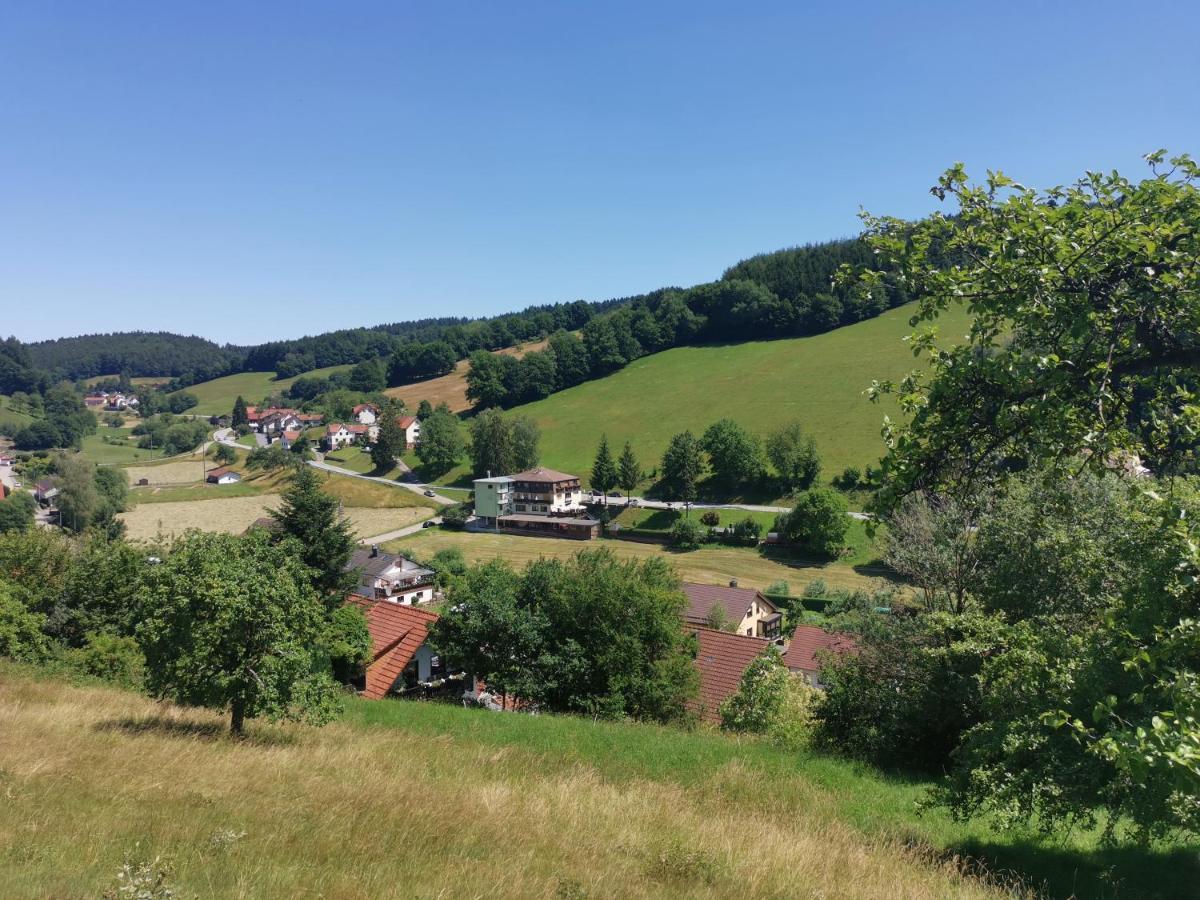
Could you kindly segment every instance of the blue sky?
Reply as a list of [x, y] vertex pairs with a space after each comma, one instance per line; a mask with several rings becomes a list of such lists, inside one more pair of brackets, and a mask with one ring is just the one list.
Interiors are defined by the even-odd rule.
[[1193, 4], [1005, 3], [710, 4], [704, 3], [73, 3], [33, 0], [0, 7], [0, 332], [29, 340], [94, 331], [164, 329], [245, 343], [434, 315], [487, 315], [545, 302], [606, 298], [713, 279], [728, 265], [755, 252], [856, 233], [858, 209], [915, 217], [933, 207], [927, 189], [941, 170], [960, 159], [976, 174], [995, 166], [1032, 185], [1060, 184], [1093, 167], [1141, 174], [1141, 154], [1161, 146], [1200, 155], [1200, 66]]

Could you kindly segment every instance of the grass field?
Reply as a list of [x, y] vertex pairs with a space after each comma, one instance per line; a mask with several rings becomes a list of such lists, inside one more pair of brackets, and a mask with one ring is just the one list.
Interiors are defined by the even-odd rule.
[[584, 549], [606, 547], [620, 558], [642, 559], [654, 556], [665, 557], [684, 580], [723, 585], [736, 578], [742, 586], [764, 589], [779, 580], [786, 580], [795, 593], [810, 581], [821, 579], [831, 588], [870, 589], [883, 583], [884, 570], [867, 567], [860, 571], [845, 563], [822, 563], [792, 558], [783, 552], [775, 556], [761, 554], [754, 549], [708, 545], [689, 553], [678, 553], [658, 544], [606, 539], [588, 542], [563, 539], [500, 534], [458, 532], [441, 529], [431, 529], [390, 543], [384, 548], [394, 552], [409, 551], [418, 558], [429, 558], [440, 549], [454, 547], [459, 548], [470, 563], [502, 558], [519, 568], [538, 558], [569, 558]]
[[[238, 395], [242, 395], [248, 404], [254, 405], [270, 394], [284, 390], [294, 382], [297, 378], [277, 379], [274, 372], [244, 372], [219, 378], [187, 387], [186, 391], [196, 396], [199, 402], [189, 413], [201, 415], [224, 415], [230, 413]], [[318, 369], [297, 377], [316, 377], [327, 376], [335, 372], [348, 370], [351, 366], [343, 365]]]
[[[759, 436], [792, 419], [799, 419], [816, 439], [823, 462], [822, 479], [829, 480], [850, 465], [861, 467], [877, 462], [883, 448], [879, 431], [885, 414], [896, 415], [893, 403], [871, 404], [862, 393], [873, 379], [898, 378], [914, 367], [912, 353], [903, 341], [913, 309], [904, 307], [870, 320], [813, 337], [716, 346], [676, 348], [644, 358], [603, 379], [591, 381], [514, 410], [532, 416], [542, 428], [541, 460], [544, 465], [587, 478], [601, 434], [606, 433], [616, 455], [628, 439], [645, 470], [656, 468], [672, 435], [689, 428], [698, 436], [713, 421], [728, 415]], [[967, 330], [967, 313], [958, 309], [944, 315], [940, 327], [943, 340], [952, 341]]]
[[9, 397], [4, 395], [0, 395], [0, 426], [7, 425], [22, 427], [29, 424], [33, 421], [33, 417], [23, 411], [14, 410], [10, 404], [11, 402]]
[[[135, 386], [164, 385], [168, 383], [173, 379], [169, 376], [140, 376], [130, 378], [130, 383]], [[84, 380], [84, 384], [91, 386], [101, 382], [115, 380], [119, 378], [119, 374], [93, 376]]]
[[[240, 533], [270, 509], [278, 507], [281, 499], [279, 493], [262, 493], [257, 495], [227, 496], [216, 498], [140, 503], [118, 517], [126, 524], [128, 538], [132, 540], [154, 540], [160, 533], [165, 536], [176, 535], [193, 528], [205, 531]], [[433, 509], [414, 505], [399, 507], [359, 507], [346, 504], [345, 511], [359, 537], [364, 538], [382, 534], [419, 522], [433, 514]]]
[[[421, 400], [427, 400], [435, 407], [444, 401], [453, 412], [463, 412], [472, 406], [466, 397], [466, 374], [469, 367], [465, 360], [458, 363], [454, 371], [450, 374], [388, 389], [385, 393], [389, 396], [402, 399], [410, 409], [416, 409]], [[520, 358], [526, 353], [544, 349], [548, 341], [538, 341], [504, 349], [496, 352]]]
[[[124, 465], [162, 458], [161, 450], [141, 449], [137, 447], [138, 438], [127, 428], [111, 428], [101, 424], [95, 434], [85, 436], [82, 440], [81, 454], [92, 462], [101, 465]], [[121, 440], [120, 444], [108, 443], [106, 438], [110, 441], [114, 439]]]
[[915, 815], [925, 782], [886, 778], [852, 763], [709, 733], [563, 717], [499, 714], [429, 703], [350, 700], [343, 719], [323, 729], [251, 723], [248, 741], [227, 740], [222, 715], [159, 704], [113, 688], [55, 682], [29, 668], [0, 663], [0, 760], [5, 802], [0, 805], [0, 878], [6, 897], [98, 897], [114, 886], [123, 861], [162, 863], [177, 897], [320, 897], [336, 900], [413, 897], [666, 898], [952, 898], [1017, 896], [964, 874], [983, 855], [1011, 888], [1014, 876], [1054, 897], [1187, 897], [1200, 873], [1194, 849], [1097, 851], [1091, 836], [1076, 834], [1047, 842], [993, 831], [983, 822], [959, 825], [937, 812]]

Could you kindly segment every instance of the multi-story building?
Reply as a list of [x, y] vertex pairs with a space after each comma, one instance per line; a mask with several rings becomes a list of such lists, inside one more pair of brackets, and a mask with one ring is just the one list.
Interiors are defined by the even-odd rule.
[[600, 522], [586, 515], [579, 477], [539, 467], [509, 476], [483, 478], [475, 481], [475, 513], [485, 527], [519, 532], [547, 534], [554, 536], [587, 539], [598, 535]]

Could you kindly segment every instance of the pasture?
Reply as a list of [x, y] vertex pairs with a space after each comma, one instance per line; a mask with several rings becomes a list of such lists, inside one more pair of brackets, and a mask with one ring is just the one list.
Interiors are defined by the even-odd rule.
[[280, 379], [272, 372], [242, 372], [189, 386], [183, 390], [197, 397], [198, 405], [187, 412], [191, 414], [210, 416], [230, 414], [237, 397], [242, 396], [248, 404], [254, 405], [269, 395], [283, 391], [299, 377], [319, 377], [350, 369], [349, 364], [314, 370], [292, 378]]

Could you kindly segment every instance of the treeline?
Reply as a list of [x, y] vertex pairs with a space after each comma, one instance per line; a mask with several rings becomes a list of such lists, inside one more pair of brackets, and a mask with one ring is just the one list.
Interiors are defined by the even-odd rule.
[[910, 299], [903, 286], [886, 272], [871, 290], [859, 282], [843, 285], [836, 282], [835, 275], [844, 264], [858, 270], [871, 264], [871, 254], [862, 241], [853, 239], [795, 248], [751, 258], [728, 270], [722, 280], [685, 289], [663, 289], [628, 300], [618, 308], [588, 320], [578, 337], [564, 329], [553, 334], [547, 349], [528, 354], [520, 359], [478, 351], [471, 353], [467, 397], [480, 406], [510, 406], [538, 399], [588, 380], [610, 374], [642, 356], [683, 345], [812, 335], [873, 317]]
[[245, 357], [244, 352], [233, 346], [221, 346], [207, 339], [164, 332], [144, 332], [137, 331], [62, 338], [25, 345], [32, 365], [49, 373], [57, 380], [73, 380], [120, 373], [133, 377], [159, 376], [186, 379], [193, 383], [221, 376], [240, 369]]
[[0, 394], [12, 394], [17, 393], [40, 394], [47, 388], [50, 382], [48, 374], [37, 369], [27, 348], [14, 338], [11, 337], [0, 342]]

